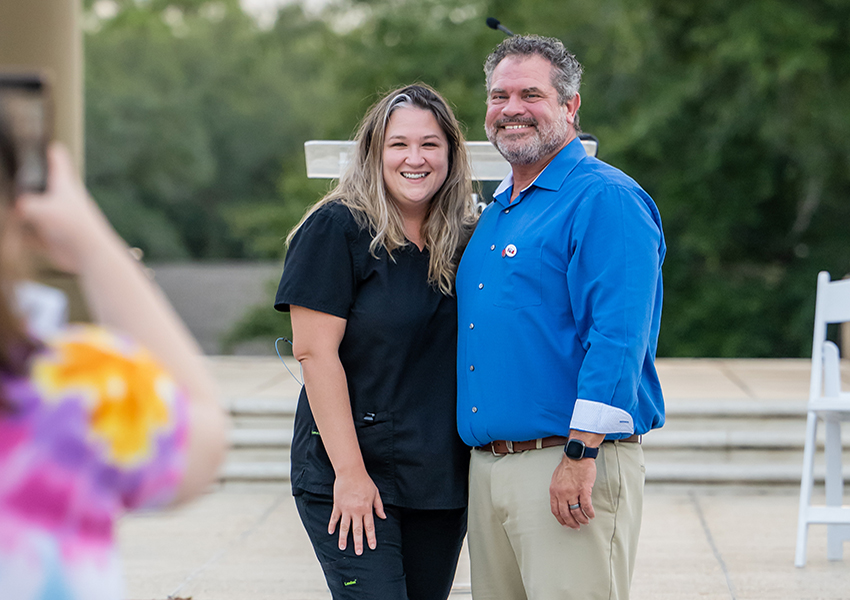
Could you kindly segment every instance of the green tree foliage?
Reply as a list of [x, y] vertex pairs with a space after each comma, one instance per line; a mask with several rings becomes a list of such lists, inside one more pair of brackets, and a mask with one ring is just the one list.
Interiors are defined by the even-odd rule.
[[[277, 206], [290, 184], [315, 196], [326, 184], [304, 185], [303, 141], [323, 132], [323, 115], [336, 102], [322, 76], [320, 56], [296, 51], [302, 41], [319, 47], [327, 29], [292, 9], [284, 26], [273, 32], [261, 32], [236, 2], [135, 2], [127, 0], [113, 18], [98, 20], [86, 39], [87, 174], [90, 187], [121, 234], [153, 259], [280, 256], [282, 231], [276, 231], [274, 248], [254, 237], [263, 224], [280, 225], [279, 219], [265, 219], [270, 206]], [[263, 221], [251, 220], [250, 214], [262, 215]], [[284, 218], [284, 229], [292, 224]]]
[[847, 228], [850, 218], [848, 166], [850, 162], [850, 112], [847, 108], [850, 8], [844, 3], [799, 3], [781, 0], [693, 3], [666, 0], [647, 3], [652, 9], [647, 24], [655, 34], [654, 44], [645, 55], [639, 101], [620, 113], [632, 116], [616, 121], [620, 135], [612, 135], [612, 160], [642, 181], [659, 202], [669, 240], [666, 312], [660, 353], [682, 356], [799, 356], [809, 352], [816, 272], [826, 269], [839, 278], [850, 271], [850, 247]]
[[[580, 123], [601, 140], [600, 157], [630, 174], [652, 194], [660, 207], [668, 240], [665, 307], [659, 354], [669, 356], [797, 356], [808, 354], [816, 272], [826, 269], [838, 278], [849, 272], [850, 172], [850, 4], [837, 0], [802, 3], [784, 0], [690, 2], [685, 0], [607, 0], [563, 3], [546, 0], [491, 0], [463, 3], [452, 0], [332, 0], [318, 12], [287, 4], [272, 27], [261, 28], [232, 0], [119, 0], [109, 15], [97, 17], [99, 2], [88, 2], [87, 69], [87, 136], [89, 184], [120, 232], [154, 258], [280, 258], [283, 238], [307, 207], [325, 191], [330, 182], [305, 179], [303, 141], [349, 138], [364, 111], [383, 91], [418, 80], [433, 85], [452, 102], [471, 139], [483, 139], [484, 94], [482, 61], [503, 35], [485, 27], [484, 18], [494, 15], [513, 31], [562, 38], [585, 65]], [[246, 317], [253, 333], [276, 325], [272, 314]]]

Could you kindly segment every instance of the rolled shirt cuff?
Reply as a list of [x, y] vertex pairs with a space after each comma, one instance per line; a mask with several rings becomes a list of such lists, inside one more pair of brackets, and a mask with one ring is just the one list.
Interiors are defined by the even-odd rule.
[[571, 429], [594, 433], [609, 434], [634, 434], [634, 424], [632, 416], [627, 412], [619, 408], [593, 401], [581, 399], [577, 399], [575, 405], [570, 425]]

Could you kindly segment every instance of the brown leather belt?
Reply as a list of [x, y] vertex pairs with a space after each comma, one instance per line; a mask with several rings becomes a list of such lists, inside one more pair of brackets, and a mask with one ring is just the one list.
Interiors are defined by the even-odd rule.
[[[514, 442], [502, 440], [497, 440], [482, 446], [475, 447], [477, 450], [488, 451], [496, 455], [512, 454], [529, 450], [546, 448], [556, 446], [562, 446], [566, 445], [568, 438], [564, 436], [550, 436], [545, 438], [540, 438], [533, 440]], [[642, 439], [641, 435], [636, 434], [629, 437], [618, 440], [604, 440], [607, 442], [617, 441], [631, 443], [641, 443]]]

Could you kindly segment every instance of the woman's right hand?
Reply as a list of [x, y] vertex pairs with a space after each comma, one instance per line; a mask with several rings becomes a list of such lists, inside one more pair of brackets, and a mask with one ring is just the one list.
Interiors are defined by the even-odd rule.
[[347, 546], [348, 535], [351, 531], [356, 555], [361, 555], [363, 551], [363, 535], [365, 531], [368, 547], [374, 550], [377, 545], [373, 513], [382, 519], [386, 517], [379, 491], [365, 470], [359, 473], [348, 475], [337, 475], [334, 484], [334, 503], [328, 527], [328, 533], [333, 535], [339, 523], [339, 549], [344, 551]]

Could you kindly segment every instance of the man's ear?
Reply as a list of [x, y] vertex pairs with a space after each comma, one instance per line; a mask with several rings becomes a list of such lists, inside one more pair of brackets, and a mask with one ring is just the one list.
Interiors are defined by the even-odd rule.
[[564, 106], [564, 108], [568, 123], [574, 126], [575, 124], [576, 116], [580, 106], [581, 102], [580, 94], [576, 93], [574, 97], [567, 102]]

